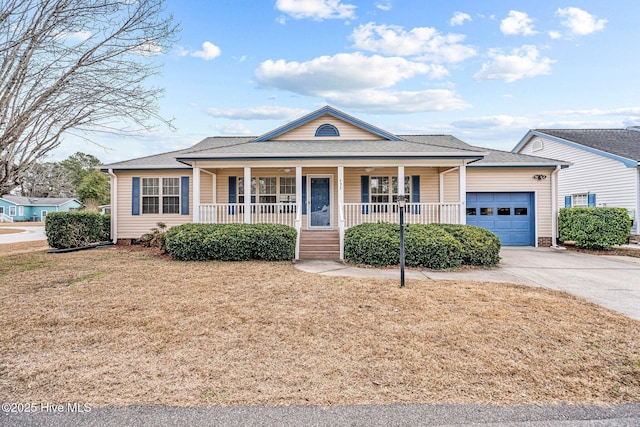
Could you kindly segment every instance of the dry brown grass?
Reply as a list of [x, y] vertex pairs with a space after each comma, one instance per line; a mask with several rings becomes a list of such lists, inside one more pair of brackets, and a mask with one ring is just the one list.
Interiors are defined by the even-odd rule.
[[0, 235], [7, 234], [12, 234], [21, 233], [25, 231], [26, 230], [21, 229], [17, 229], [11, 228], [0, 227]]
[[4, 256], [21, 254], [31, 252], [37, 251], [41, 251], [46, 249], [50, 249], [46, 241], [30, 241], [28, 242], [24, 242], [4, 244], [0, 244], [0, 256]]
[[114, 248], [59, 254], [33, 253], [0, 258], [1, 317], [0, 394], [6, 402], [87, 402], [93, 405], [149, 403], [184, 405], [217, 404], [298, 404], [413, 403], [599, 403], [640, 402], [640, 322], [560, 292], [513, 285], [462, 282], [410, 281], [406, 289], [399, 289], [396, 281], [319, 276], [298, 271], [288, 263], [175, 262], [149, 253]]

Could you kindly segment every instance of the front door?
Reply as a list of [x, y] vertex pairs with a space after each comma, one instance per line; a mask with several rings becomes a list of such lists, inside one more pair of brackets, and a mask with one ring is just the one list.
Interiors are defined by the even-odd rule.
[[327, 229], [332, 227], [331, 184], [331, 176], [308, 176], [308, 194], [310, 194], [308, 222], [309, 228], [323, 228]]

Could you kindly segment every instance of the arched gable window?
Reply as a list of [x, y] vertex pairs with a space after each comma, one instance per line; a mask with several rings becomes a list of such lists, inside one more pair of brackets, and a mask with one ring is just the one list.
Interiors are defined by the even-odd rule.
[[333, 125], [329, 124], [322, 124], [316, 129], [315, 136], [318, 137], [331, 137], [340, 136], [338, 129]]
[[535, 139], [532, 145], [532, 151], [534, 152], [542, 150], [544, 148], [544, 144], [543, 143], [540, 139]]

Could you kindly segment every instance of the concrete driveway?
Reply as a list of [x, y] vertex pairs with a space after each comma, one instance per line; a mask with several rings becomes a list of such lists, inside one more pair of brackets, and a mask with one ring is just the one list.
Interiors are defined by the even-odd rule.
[[[444, 272], [428, 270], [406, 270], [406, 281], [417, 279], [463, 280], [509, 283], [537, 286], [564, 291], [619, 312], [640, 321], [640, 258], [621, 256], [605, 256], [585, 254], [566, 250], [561, 251], [548, 248], [514, 247], [504, 247], [501, 251], [502, 260], [497, 268], [452, 272], [448, 271]], [[350, 267], [342, 263], [333, 261], [301, 261], [295, 264], [300, 270], [327, 275], [336, 276], [370, 277], [399, 279], [399, 269], [374, 269]]]
[[30, 241], [46, 240], [45, 227], [43, 226], [4, 226], [1, 228], [8, 229], [22, 230], [21, 232], [8, 234], [4, 234], [0, 235], [0, 244], [25, 242]]

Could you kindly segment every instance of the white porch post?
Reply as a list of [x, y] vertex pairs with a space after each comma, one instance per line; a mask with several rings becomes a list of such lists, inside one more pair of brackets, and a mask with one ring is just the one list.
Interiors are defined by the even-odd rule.
[[460, 206], [459, 219], [459, 224], [466, 224], [466, 165], [463, 160], [463, 164], [459, 168], [459, 202]]
[[244, 167], [244, 223], [248, 224], [251, 223], [251, 168], [247, 166], [248, 167]]
[[200, 223], [200, 167], [194, 167], [193, 170], [193, 212], [192, 219], [193, 223]]
[[212, 201], [213, 207], [210, 220], [213, 223], [217, 223], [217, 208], [214, 206], [218, 203], [217, 196], [217, 176], [216, 172], [211, 174], [212, 182]]
[[406, 196], [405, 195], [404, 179], [405, 175], [404, 166], [398, 166], [398, 198]]
[[296, 209], [295, 228], [297, 232], [297, 235], [295, 251], [295, 259], [299, 259], [300, 236], [301, 232], [302, 224], [302, 166], [296, 166]]
[[345, 230], [344, 207], [344, 167], [339, 165], [338, 170], [338, 219], [339, 225], [340, 247], [340, 259], [343, 260], [344, 258], [344, 238]]

